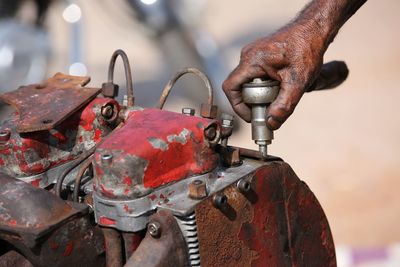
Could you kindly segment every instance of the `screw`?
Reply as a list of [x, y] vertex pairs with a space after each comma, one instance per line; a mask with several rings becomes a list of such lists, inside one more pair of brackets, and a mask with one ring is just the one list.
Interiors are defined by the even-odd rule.
[[114, 110], [112, 105], [106, 105], [101, 108], [101, 113], [104, 118], [108, 119], [112, 118], [112, 117], [114, 114]]
[[237, 186], [238, 190], [242, 193], [244, 194], [250, 192], [251, 188], [251, 183], [249, 181], [245, 180], [240, 180], [239, 182], [238, 180]]
[[228, 203], [228, 199], [227, 199], [226, 195], [222, 194], [217, 194], [215, 195], [214, 195], [213, 199], [213, 203], [215, 207], [219, 209], [223, 209], [227, 204]]
[[193, 116], [195, 113], [195, 109], [193, 108], [184, 107], [186, 108], [182, 108], [182, 114], [189, 116]]
[[10, 138], [11, 134], [10, 130], [6, 130], [8, 129], [4, 130], [1, 130], [0, 133], [0, 142], [4, 143], [8, 141]]
[[148, 225], [148, 231], [151, 236], [155, 238], [156, 238], [160, 237], [161, 233], [161, 227], [160, 223], [159, 223], [155, 221], [154, 222], [150, 222]]
[[206, 184], [201, 180], [195, 180], [189, 184], [189, 197], [195, 199], [201, 199], [207, 196]]
[[101, 155], [101, 163], [105, 165], [110, 165], [112, 163], [113, 155], [109, 153], [105, 153]]
[[222, 126], [225, 127], [233, 127], [233, 121], [234, 117], [231, 115], [226, 113], [222, 113], [221, 116]]

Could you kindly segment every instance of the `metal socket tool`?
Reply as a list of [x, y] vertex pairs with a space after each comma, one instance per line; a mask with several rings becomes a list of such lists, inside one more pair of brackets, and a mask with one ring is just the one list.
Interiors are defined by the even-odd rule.
[[252, 134], [252, 138], [259, 147], [259, 150], [264, 160], [267, 156], [267, 145], [271, 144], [273, 137], [273, 131], [269, 129], [266, 125], [266, 108], [274, 101], [278, 94], [280, 89], [279, 81], [268, 80], [260, 78], [256, 78], [251, 82], [243, 85], [242, 93], [242, 97], [245, 103], [251, 106], [251, 114]]

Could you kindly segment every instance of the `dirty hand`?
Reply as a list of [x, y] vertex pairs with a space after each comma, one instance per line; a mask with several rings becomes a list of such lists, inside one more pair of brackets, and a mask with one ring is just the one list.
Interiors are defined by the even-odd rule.
[[267, 120], [267, 125], [270, 129], [274, 130], [278, 129], [293, 112], [304, 92], [308, 91], [332, 88], [338, 85], [344, 81], [348, 75], [348, 71], [345, 63], [336, 61], [326, 64], [322, 64], [324, 54], [327, 47], [327, 42], [316, 32], [315, 27], [296, 24], [292, 24], [269, 36], [258, 40], [244, 47], [241, 52], [240, 63], [236, 68], [223, 83], [223, 89], [236, 113], [248, 123], [251, 119], [251, 112], [249, 107], [243, 102], [241, 92], [243, 84], [249, 82], [254, 78], [261, 77], [268, 77], [272, 79], [280, 81], [281, 88], [279, 94], [274, 102], [269, 107], [266, 112]]

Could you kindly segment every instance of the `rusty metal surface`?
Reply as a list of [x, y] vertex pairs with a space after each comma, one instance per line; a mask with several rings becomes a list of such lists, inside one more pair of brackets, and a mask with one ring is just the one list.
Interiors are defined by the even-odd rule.
[[105, 261], [104, 256], [104, 243], [102, 233], [92, 222], [86, 205], [63, 201], [49, 192], [5, 175], [0, 175], [0, 201], [1, 205], [0, 222], [0, 243], [3, 249], [4, 244], [9, 244], [10, 250], [16, 250], [35, 266], [39, 267], [49, 266], [49, 262], [53, 266], [103, 266]]
[[155, 109], [132, 111], [124, 126], [113, 132], [95, 151], [95, 170], [96, 176], [94, 181], [95, 191], [106, 198], [117, 199], [130, 199], [145, 195], [153, 189], [169, 183], [178, 181], [193, 175], [209, 172], [215, 168], [218, 163], [218, 156], [205, 136], [204, 132], [211, 124], [219, 133], [219, 125], [216, 121]]
[[300, 180], [285, 162], [275, 162], [259, 169], [253, 177], [249, 179], [252, 189], [247, 193], [242, 193], [233, 185], [225, 189], [222, 193], [227, 197], [228, 203], [224, 208], [214, 208], [211, 198], [203, 202], [196, 207], [196, 214], [202, 266], [291, 266], [318, 267], [323, 266], [332, 267], [336, 266], [334, 246], [329, 226], [323, 211], [315, 197], [306, 185]]
[[25, 133], [52, 129], [63, 121], [90, 101], [100, 92], [101, 88], [87, 88], [83, 87], [90, 81], [90, 77], [83, 77], [66, 75], [61, 73], [58, 73], [41, 84], [35, 84], [21, 87], [14, 91], [0, 95], [0, 99], [9, 104], [14, 106], [18, 111], [19, 115], [19, 119], [16, 130], [20, 133]]
[[18, 115], [16, 114], [5, 120], [0, 126], [1, 131], [5, 130], [10, 132], [10, 139], [6, 142], [0, 143], [0, 171], [14, 177], [22, 178], [26, 181], [36, 186], [45, 187], [54, 181], [54, 177], [48, 177], [46, 171], [69, 161], [76, 159], [83, 152], [91, 148], [109, 134], [115, 126], [113, 123], [109, 123], [101, 114], [102, 107], [111, 105], [116, 108], [118, 113], [119, 105], [115, 100], [107, 98], [96, 98], [86, 106], [69, 117], [68, 119], [49, 131], [43, 131], [21, 134], [17, 132], [16, 126], [18, 122]]
[[188, 262], [186, 245], [178, 224], [172, 214], [166, 211], [161, 210], [152, 216], [150, 222], [157, 222], [160, 227], [160, 233], [159, 237], [152, 237], [148, 232], [147, 234], [126, 264], [125, 267], [181, 267], [188, 266]]
[[34, 267], [26, 258], [17, 252], [13, 250], [9, 251], [0, 256], [0, 267]]
[[116, 230], [115, 229], [102, 227], [102, 231], [104, 235], [105, 244], [106, 256], [106, 267], [121, 267], [122, 265], [123, 258], [122, 249], [122, 237], [120, 232]]

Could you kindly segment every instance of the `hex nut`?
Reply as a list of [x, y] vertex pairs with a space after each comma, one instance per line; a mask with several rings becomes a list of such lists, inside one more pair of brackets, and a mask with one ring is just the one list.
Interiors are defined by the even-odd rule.
[[150, 235], [154, 238], [159, 238], [161, 235], [161, 224], [156, 221], [149, 223], [147, 228]]
[[201, 180], [195, 180], [188, 185], [189, 193], [189, 197], [193, 199], [201, 199], [206, 197], [207, 195], [207, 190], [205, 182]]
[[207, 118], [214, 119], [217, 117], [218, 111], [218, 107], [216, 105], [212, 105], [204, 103], [201, 104], [201, 109], [200, 114], [203, 118]]
[[195, 114], [195, 109], [193, 108], [184, 107], [186, 108], [182, 108], [182, 114], [190, 116], [194, 116]]
[[113, 155], [110, 153], [104, 153], [102, 154], [101, 155], [101, 161], [102, 165], [109, 165], [111, 164], [113, 159]]
[[102, 84], [102, 94], [106, 97], [114, 98], [118, 95], [119, 87], [118, 85], [111, 82], [107, 82]]

